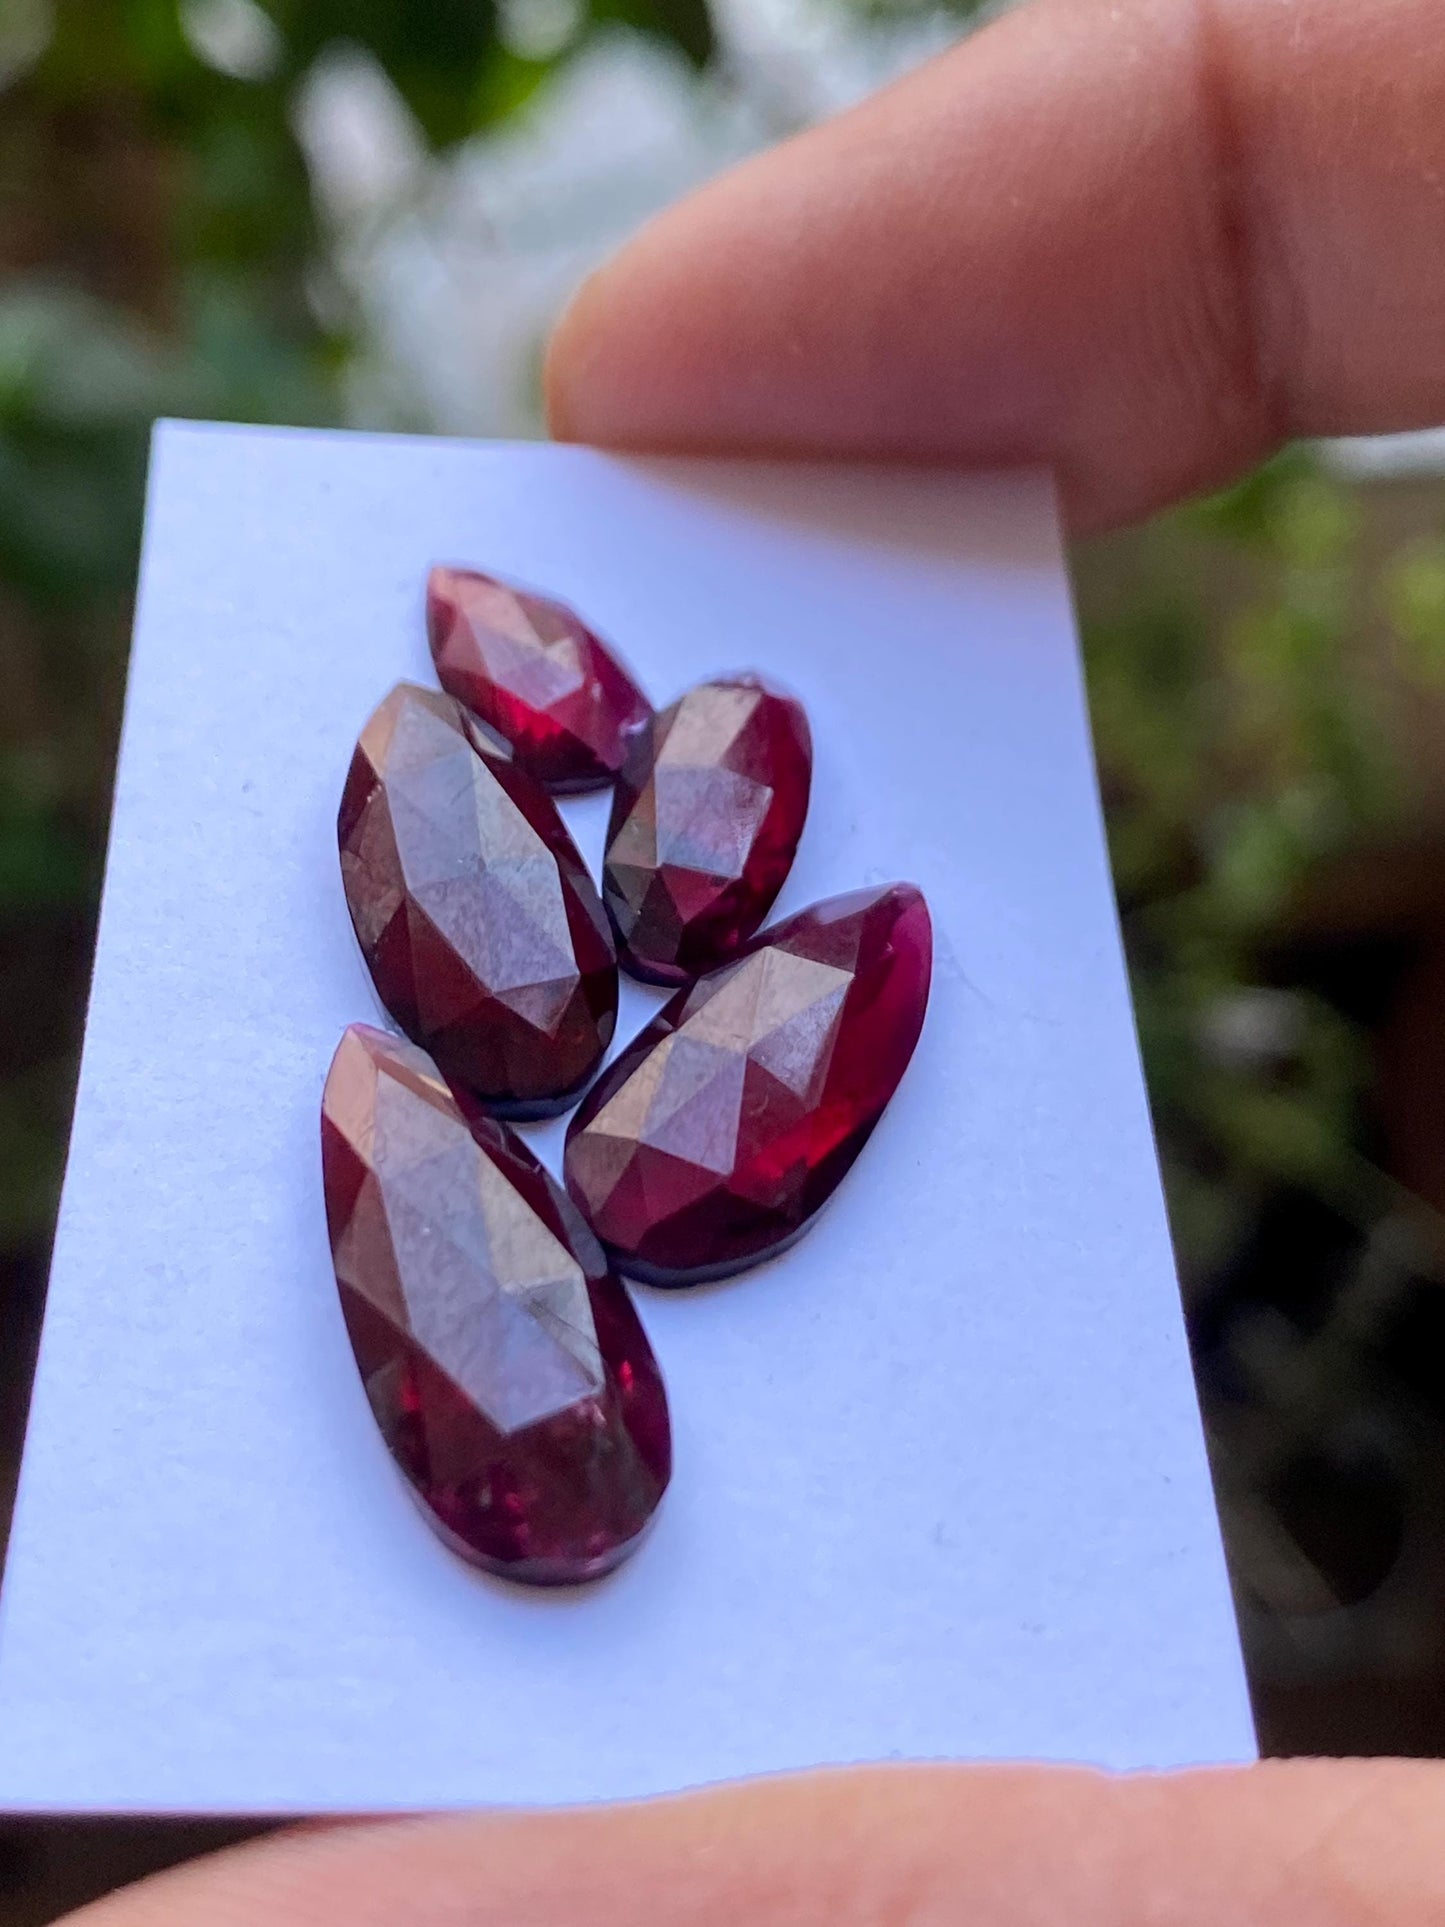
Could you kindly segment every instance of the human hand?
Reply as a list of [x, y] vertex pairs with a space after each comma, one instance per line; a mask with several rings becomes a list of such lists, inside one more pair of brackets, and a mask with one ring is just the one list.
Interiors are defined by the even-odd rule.
[[1430, 1764], [1291, 1762], [1181, 1775], [1115, 1778], [1068, 1769], [945, 1766], [878, 1768], [768, 1780], [658, 1802], [567, 1812], [394, 1822], [278, 1835], [162, 1876], [75, 1915], [69, 1927], [639, 1927], [975, 1927], [1438, 1927], [1445, 1914], [1445, 1769]]
[[[852, 113], [744, 166], [656, 222], [586, 288], [558, 331], [548, 370], [554, 422], [562, 435], [631, 447], [1054, 462], [1075, 528], [1103, 527], [1228, 478], [1292, 434], [1394, 429], [1445, 419], [1445, 44], [1436, 0], [1037, 0]], [[899, 1767], [778, 1779], [660, 1802], [575, 1812], [362, 1824], [284, 1834], [168, 1874], [73, 1917], [78, 1927], [637, 1927], [1218, 1927], [1439, 1927], [1445, 1907], [1445, 1766], [1301, 1761], [1236, 1770], [1124, 1778], [1030, 1767]]]
[[548, 370], [553, 428], [564, 437], [632, 448], [1054, 463], [1074, 530], [1115, 525], [1236, 475], [1290, 436], [1386, 431], [1445, 422], [1445, 42], [1439, 0], [1035, 0], [849, 113], [754, 159], [663, 215], [586, 285], [555, 336]]

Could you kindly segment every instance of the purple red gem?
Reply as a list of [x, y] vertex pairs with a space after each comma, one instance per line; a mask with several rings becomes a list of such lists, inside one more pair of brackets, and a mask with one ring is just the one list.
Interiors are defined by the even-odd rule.
[[648, 700], [616, 656], [566, 604], [521, 590], [474, 570], [436, 567], [428, 582], [427, 619], [431, 650], [441, 685], [511, 747], [514, 760], [533, 777], [558, 791], [586, 790], [610, 783], [622, 765], [633, 735], [652, 714]]
[[789, 872], [805, 822], [811, 782], [812, 746], [802, 705], [752, 676], [701, 683], [652, 720], [635, 739], [614, 793], [602, 890], [624, 968], [644, 980], [675, 986], [726, 961], [763, 922]]
[[464, 1121], [434, 1063], [414, 1045], [358, 1024], [345, 1031], [326, 1083], [321, 1120], [327, 1220], [343, 1312], [367, 1395], [386, 1444], [437, 1531], [462, 1557], [493, 1572], [533, 1584], [562, 1584], [594, 1578], [616, 1566], [638, 1545], [669, 1482], [670, 1432], [664, 1384], [634, 1307], [575, 1208], [513, 1132], [491, 1119]]
[[924, 1020], [931, 974], [931, 927], [925, 900], [913, 885], [901, 884], [826, 900], [783, 921], [748, 942], [734, 961], [677, 993], [592, 1087], [568, 1126], [565, 1167], [567, 1187], [622, 1272], [657, 1284], [682, 1285], [727, 1275], [783, 1250], [804, 1231], [853, 1165], [907, 1068]]
[[478, 750], [455, 700], [403, 682], [377, 708], [358, 740], [337, 821], [344, 887], [356, 932], [382, 1002], [401, 1028], [435, 1058], [445, 1076], [493, 1111], [518, 1118], [551, 1115], [572, 1103], [599, 1064], [616, 1022], [617, 976], [611, 937], [597, 891], [549, 796], [533, 780], [501, 757]]

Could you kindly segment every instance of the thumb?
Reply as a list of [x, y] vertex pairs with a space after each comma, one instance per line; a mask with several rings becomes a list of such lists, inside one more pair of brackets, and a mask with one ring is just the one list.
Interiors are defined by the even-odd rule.
[[1294, 1762], [1165, 1776], [1113, 1777], [1075, 1770], [989, 1767], [878, 1768], [759, 1781], [663, 1801], [567, 1812], [475, 1816], [281, 1835], [161, 1877], [73, 1917], [78, 1927], [474, 1927], [832, 1927], [1294, 1927], [1439, 1927], [1445, 1913], [1445, 1768], [1430, 1764]]
[[1034, 0], [849, 113], [748, 162], [659, 218], [587, 285], [557, 331], [548, 368], [552, 425], [561, 436], [633, 448], [1053, 463], [1075, 529], [1121, 521], [1238, 472], [1288, 435], [1377, 431], [1445, 420], [1445, 190], [1445, 43], [1438, 0], [1111, 0]]

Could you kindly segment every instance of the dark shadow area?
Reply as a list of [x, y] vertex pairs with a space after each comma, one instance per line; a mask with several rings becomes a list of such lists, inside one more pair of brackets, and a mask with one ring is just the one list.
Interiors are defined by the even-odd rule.
[[144, 1821], [52, 1819], [0, 1822], [0, 1927], [39, 1927], [116, 1889], [198, 1855], [215, 1852], [269, 1830], [269, 1822], [149, 1820]]

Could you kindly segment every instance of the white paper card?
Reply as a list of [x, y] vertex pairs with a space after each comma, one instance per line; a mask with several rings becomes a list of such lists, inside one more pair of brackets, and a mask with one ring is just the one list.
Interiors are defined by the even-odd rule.
[[[16, 1809], [236, 1811], [366, 1810], [637, 1795], [766, 1770], [891, 1757], [1015, 1756], [1137, 1765], [1249, 1758], [1254, 1746], [1120, 957], [1055, 516], [1042, 478], [615, 459], [586, 450], [166, 425], [157, 438], [135, 650], [83, 1073], [0, 1628], [0, 1803]], [[867, 1151], [811, 1234], [779, 1262], [716, 1289], [639, 1295], [673, 1400], [677, 1472], [654, 1535], [619, 1575], [590, 1589], [539, 1596], [475, 1574], [436, 1541], [390, 1467], [352, 1364], [330, 1271], [319, 1180], [318, 1096], [342, 1026], [377, 1013], [342, 904], [334, 814], [356, 731], [393, 680], [430, 678], [420, 596], [434, 560], [473, 563], [574, 601], [665, 702], [708, 671], [760, 668], [808, 704], [818, 753], [810, 824], [779, 912], [863, 883], [912, 878], [929, 894], [939, 946], [932, 1005], [915, 1064]], [[599, 856], [605, 799], [567, 806], [586, 854]], [[624, 997], [623, 1040], [657, 1002], [635, 988]]]

